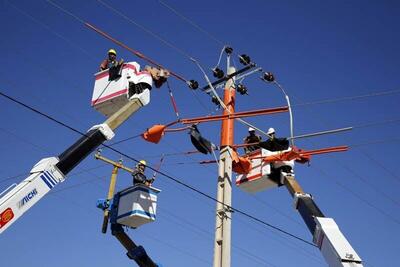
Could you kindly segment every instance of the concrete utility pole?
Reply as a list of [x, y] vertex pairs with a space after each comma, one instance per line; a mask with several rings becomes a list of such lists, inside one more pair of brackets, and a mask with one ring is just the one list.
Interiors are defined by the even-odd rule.
[[[230, 267], [231, 255], [231, 211], [221, 203], [231, 206], [232, 178], [232, 147], [234, 140], [234, 119], [226, 119], [222, 121], [221, 134], [221, 143], [218, 180], [217, 189], [217, 198], [219, 202], [216, 207], [216, 225], [214, 249], [214, 256], [213, 267]], [[223, 115], [227, 115], [230, 113], [234, 113], [235, 103], [235, 87], [233, 79], [229, 79], [226, 83], [224, 91], [224, 103], [229, 111], [224, 109]], [[230, 67], [230, 60], [228, 55], [227, 66], [227, 75], [235, 72], [235, 68]]]

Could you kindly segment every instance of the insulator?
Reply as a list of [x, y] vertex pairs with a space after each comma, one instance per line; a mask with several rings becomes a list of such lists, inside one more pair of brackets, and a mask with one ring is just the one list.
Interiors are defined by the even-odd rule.
[[232, 55], [233, 49], [233, 48], [228, 46], [226, 46], [224, 50], [226, 54], [230, 55], [231, 53]]
[[213, 72], [213, 76], [219, 79], [222, 79], [220, 78], [224, 77], [224, 72], [220, 69], [218, 67], [214, 67], [216, 68], [212, 69]]
[[274, 75], [270, 72], [265, 72], [263, 75], [263, 79], [269, 82], [271, 82], [275, 81], [275, 79]]
[[243, 95], [247, 94], [248, 91], [247, 87], [242, 84], [239, 84], [236, 89], [238, 93], [241, 93], [239, 94]]
[[216, 96], [212, 96], [212, 103], [213, 103], [218, 106], [220, 106], [220, 102], [219, 102], [217, 97]]
[[244, 65], [246, 65], [250, 64], [251, 60], [249, 56], [245, 54], [243, 54], [239, 57], [240, 59], [240, 63]]
[[188, 83], [189, 87], [190, 88], [194, 90], [198, 88], [198, 82], [194, 80], [190, 80]]

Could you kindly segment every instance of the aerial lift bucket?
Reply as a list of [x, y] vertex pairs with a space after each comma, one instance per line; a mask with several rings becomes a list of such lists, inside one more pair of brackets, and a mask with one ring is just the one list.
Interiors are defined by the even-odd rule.
[[111, 220], [116, 223], [130, 227], [135, 228], [147, 223], [154, 222], [156, 218], [157, 194], [162, 191], [156, 188], [143, 185], [135, 185], [130, 187], [115, 194], [113, 201], [113, 209], [117, 209], [111, 212], [112, 216]]
[[[121, 65], [120, 75], [114, 79], [110, 79], [110, 75], [109, 70], [104, 70], [95, 74], [95, 82], [92, 97], [91, 106], [99, 112], [108, 117], [109, 117], [130, 101], [137, 98], [142, 104], [143, 107], [148, 104], [150, 100], [150, 90], [152, 87], [152, 77], [147, 71], [140, 71], [140, 65], [136, 62], [129, 62]], [[145, 89], [138, 92], [134, 91], [137, 85]]]

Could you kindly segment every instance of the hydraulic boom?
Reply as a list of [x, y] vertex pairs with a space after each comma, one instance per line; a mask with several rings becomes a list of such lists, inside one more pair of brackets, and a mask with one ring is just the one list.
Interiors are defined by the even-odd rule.
[[362, 267], [362, 260], [344, 236], [333, 219], [325, 217], [314, 201], [310, 194], [304, 193], [302, 189], [295, 179], [293, 174], [288, 174], [282, 173], [281, 179], [284, 184], [294, 199], [294, 206], [298, 211], [313, 236], [313, 243], [319, 248], [329, 267]]
[[102, 124], [93, 126], [87, 133], [57, 157], [44, 158], [34, 165], [28, 177], [19, 184], [14, 184], [0, 194], [0, 234], [9, 227], [21, 216], [58, 184], [65, 180], [67, 174], [93, 151], [104, 142], [114, 137], [114, 130], [130, 117], [134, 113], [143, 106], [149, 104], [149, 94], [139, 94], [133, 96], [128, 103], [110, 117]]

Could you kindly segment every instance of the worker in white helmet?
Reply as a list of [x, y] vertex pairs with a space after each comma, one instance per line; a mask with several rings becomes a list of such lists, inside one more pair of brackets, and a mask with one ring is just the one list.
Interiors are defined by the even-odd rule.
[[136, 165], [135, 169], [132, 174], [133, 178], [133, 183], [134, 185], [141, 184], [149, 186], [152, 184], [153, 180], [151, 179], [147, 179], [145, 172], [146, 166], [147, 164], [145, 160], [140, 160]]
[[275, 129], [271, 127], [271, 128], [268, 129], [267, 134], [270, 140], [276, 139], [275, 138]]
[[285, 150], [289, 148], [289, 143], [287, 138], [277, 138], [276, 135], [275, 129], [271, 127], [272, 128], [269, 128], [267, 132], [268, 138], [269, 139], [263, 142], [260, 142], [259, 146], [270, 151], [280, 151]]
[[249, 127], [248, 130], [249, 134], [248, 136], [244, 138], [244, 143], [247, 144], [252, 144], [244, 147], [244, 150], [246, 154], [251, 152], [257, 150], [259, 147], [258, 143], [260, 142], [262, 138], [258, 135], [255, 133], [255, 129], [251, 127]]

